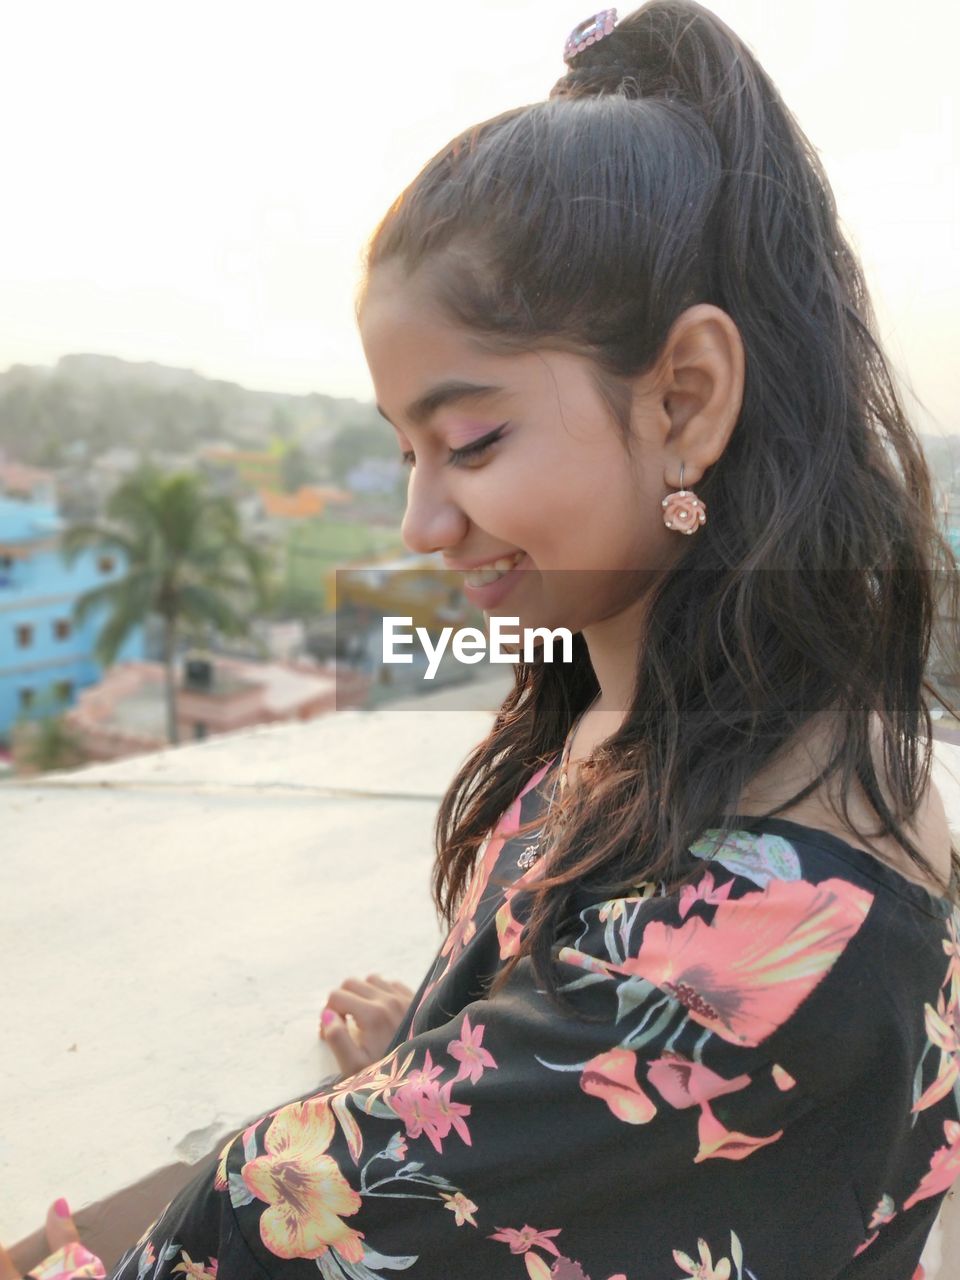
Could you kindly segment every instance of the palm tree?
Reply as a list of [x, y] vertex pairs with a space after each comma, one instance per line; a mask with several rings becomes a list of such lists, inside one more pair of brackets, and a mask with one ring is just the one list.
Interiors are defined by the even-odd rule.
[[87, 762], [87, 756], [80, 738], [67, 722], [63, 714], [59, 714], [53, 698], [48, 694], [39, 698], [36, 709], [44, 713], [40, 718], [20, 716], [14, 727], [14, 759], [19, 772], [42, 772], [75, 768]]
[[91, 612], [106, 606], [110, 612], [95, 644], [95, 657], [102, 666], [110, 666], [127, 637], [152, 614], [162, 618], [168, 740], [177, 744], [175, 660], [178, 639], [187, 631], [215, 628], [226, 636], [247, 636], [251, 617], [270, 602], [269, 557], [257, 546], [244, 541], [236, 509], [229, 499], [209, 492], [200, 476], [187, 472], [164, 473], [148, 462], [125, 480], [107, 499], [105, 521], [78, 523], [63, 531], [60, 554], [69, 565], [86, 549], [113, 550], [125, 557], [126, 571], [122, 577], [86, 592], [74, 604], [74, 622], [81, 626]]

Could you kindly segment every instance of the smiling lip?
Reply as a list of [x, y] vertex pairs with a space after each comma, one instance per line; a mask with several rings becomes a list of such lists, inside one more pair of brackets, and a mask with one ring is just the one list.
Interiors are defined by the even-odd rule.
[[516, 566], [494, 581], [481, 586], [474, 586], [464, 583], [462, 590], [465, 597], [473, 604], [485, 610], [494, 608], [513, 589], [526, 569], [529, 559], [524, 553]]
[[448, 561], [444, 562], [447, 569], [454, 571], [462, 572], [489, 567], [498, 560], [504, 559], [521, 554], [515, 549], [481, 561], [468, 563], [452, 563]]

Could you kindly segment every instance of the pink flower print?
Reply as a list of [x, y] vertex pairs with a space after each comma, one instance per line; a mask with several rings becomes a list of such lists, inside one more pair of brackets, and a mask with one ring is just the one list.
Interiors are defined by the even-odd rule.
[[945, 1096], [952, 1088], [960, 1072], [960, 1039], [958, 1035], [960, 1016], [957, 1003], [952, 997], [948, 1004], [942, 991], [938, 994], [936, 1011], [928, 1002], [924, 1005], [926, 1030], [930, 1041], [941, 1049], [938, 1075], [910, 1109], [916, 1113], [933, 1105]]
[[462, 1192], [458, 1192], [453, 1195], [441, 1192], [440, 1197], [445, 1203], [444, 1207], [454, 1212], [457, 1226], [461, 1226], [466, 1222], [475, 1227], [477, 1226], [476, 1220], [472, 1215], [477, 1210], [478, 1206], [466, 1197]]
[[441, 1087], [432, 1082], [429, 1091], [423, 1091], [407, 1084], [398, 1089], [389, 1099], [388, 1104], [400, 1118], [404, 1124], [407, 1136], [412, 1139], [425, 1134], [437, 1152], [442, 1153], [441, 1141], [454, 1127], [465, 1144], [471, 1145], [471, 1137], [462, 1117], [470, 1114], [470, 1105], [454, 1102], [450, 1097], [453, 1081]]
[[728, 1130], [713, 1114], [708, 1102], [703, 1102], [700, 1119], [698, 1126], [699, 1149], [693, 1163], [702, 1162], [707, 1159], [717, 1157], [734, 1160], [745, 1159], [757, 1149], [779, 1140], [783, 1134], [782, 1129], [767, 1137], [756, 1137], [736, 1131]]
[[[78, 1240], [71, 1240], [62, 1245], [33, 1268], [29, 1275], [37, 1280], [104, 1280], [107, 1274], [101, 1260]], [[211, 1269], [208, 1275], [215, 1277], [215, 1260], [211, 1259]]]
[[476, 934], [474, 916], [505, 842], [516, 830], [519, 825], [521, 798], [539, 781], [549, 766], [545, 765], [529, 781], [498, 821], [481, 846], [481, 850], [469, 881], [466, 894], [461, 902], [454, 921], [441, 947], [440, 956], [448, 959], [444, 969], [424, 990], [413, 1016], [414, 1021], [421, 1007], [446, 975], [451, 966]]
[[656, 1113], [657, 1108], [635, 1079], [637, 1054], [633, 1051], [618, 1048], [598, 1055], [586, 1064], [580, 1076], [580, 1087], [584, 1093], [602, 1099], [617, 1119], [630, 1124], [646, 1124]]
[[[439, 1089], [437, 1097], [437, 1113], [444, 1125], [443, 1136], [447, 1136], [452, 1126], [466, 1145], [472, 1145], [471, 1136], [463, 1118], [471, 1113], [471, 1109], [469, 1105], [452, 1101], [451, 1092], [454, 1081], [449, 1081]], [[437, 1151], [441, 1150], [437, 1143]]]
[[405, 1087], [421, 1090], [425, 1093], [432, 1088], [434, 1080], [443, 1073], [442, 1065], [433, 1065], [430, 1050], [427, 1048], [423, 1067], [409, 1072], [406, 1078]]
[[518, 1230], [509, 1228], [497, 1228], [496, 1233], [492, 1233], [489, 1238], [509, 1244], [511, 1253], [516, 1254], [524, 1254], [534, 1246], [542, 1248], [558, 1257], [560, 1256], [559, 1251], [550, 1238], [561, 1234], [561, 1228], [539, 1231], [526, 1224], [522, 1229]]
[[395, 1162], [399, 1162], [405, 1159], [407, 1152], [407, 1144], [405, 1140], [398, 1131], [392, 1136], [384, 1153], [385, 1157]]
[[470, 1025], [469, 1014], [465, 1014], [459, 1038], [448, 1043], [448, 1053], [461, 1063], [456, 1080], [467, 1078], [474, 1084], [478, 1082], [486, 1066], [496, 1068], [497, 1064], [488, 1050], [482, 1047], [481, 1042], [485, 1029], [482, 1024], [474, 1028]]
[[788, 1071], [780, 1065], [775, 1063], [772, 1067], [772, 1075], [777, 1088], [783, 1091], [795, 1087], [796, 1081]]
[[[495, 917], [495, 923], [499, 943], [500, 959], [504, 960], [518, 953], [519, 949], [523, 926], [513, 915], [511, 905], [512, 891], [506, 890], [504, 900]], [[535, 863], [534, 867], [540, 865]]]
[[[783, 1024], [825, 976], [863, 922], [874, 899], [873, 894], [845, 880], [832, 878], [819, 882], [771, 880], [765, 888], [719, 905], [710, 923], [694, 915], [677, 929], [656, 920], [647, 924], [638, 953], [617, 966], [597, 961], [583, 967], [643, 977], [674, 996], [692, 1019], [730, 1042], [756, 1047]], [[570, 948], [562, 948], [559, 958], [571, 960]]]
[[403, 1122], [406, 1135], [410, 1140], [419, 1137], [430, 1124], [432, 1112], [429, 1101], [422, 1091], [406, 1084], [397, 1089], [386, 1099], [387, 1103]]
[[713, 873], [708, 869], [696, 883], [683, 886], [680, 892], [678, 902], [678, 910], [681, 920], [685, 918], [688, 912], [695, 902], [700, 901], [710, 904], [718, 904], [728, 898], [733, 885], [733, 881], [728, 881], [720, 887], [715, 887]]
[[944, 1120], [944, 1128], [947, 1145], [938, 1149], [933, 1155], [928, 1173], [924, 1175], [916, 1191], [905, 1200], [901, 1210], [905, 1211], [920, 1200], [937, 1194], [948, 1189], [960, 1173], [960, 1123], [953, 1120]]
[[659, 1058], [650, 1064], [647, 1071], [648, 1078], [665, 1100], [674, 1108], [684, 1108], [700, 1104], [712, 1098], [743, 1089], [750, 1083], [750, 1077], [747, 1073], [731, 1079], [725, 1079], [702, 1064], [688, 1059], [677, 1051], [665, 1051]]
[[872, 1235], [871, 1235], [858, 1246], [854, 1252], [854, 1257], [856, 1257], [863, 1253], [877, 1238], [879, 1235], [879, 1231], [874, 1231]]

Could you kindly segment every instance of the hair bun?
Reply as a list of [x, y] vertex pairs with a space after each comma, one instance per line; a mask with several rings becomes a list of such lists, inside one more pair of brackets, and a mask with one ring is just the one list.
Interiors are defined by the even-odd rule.
[[599, 96], [605, 94], [621, 93], [625, 96], [635, 98], [642, 97], [639, 68], [634, 64], [618, 59], [608, 59], [601, 62], [573, 66], [557, 83], [551, 93], [551, 97], [568, 97]]
[[717, 16], [695, 0], [649, 0], [643, 5], [618, 21], [613, 31], [601, 41], [582, 50], [571, 59], [568, 72], [555, 85], [549, 95], [575, 97], [619, 93], [632, 98], [682, 98], [699, 107], [722, 85], [731, 60], [735, 60], [744, 46]]

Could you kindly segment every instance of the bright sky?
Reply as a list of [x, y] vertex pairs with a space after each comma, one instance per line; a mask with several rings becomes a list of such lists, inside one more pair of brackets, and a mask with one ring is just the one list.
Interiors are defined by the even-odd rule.
[[[0, 119], [4, 120], [0, 219], [0, 370], [14, 362], [51, 363], [66, 352], [87, 351], [183, 366], [256, 388], [373, 398], [351, 307], [362, 243], [393, 199], [434, 152], [460, 129], [513, 106], [542, 99], [563, 71], [562, 46], [571, 28], [600, 9], [580, 0], [430, 0], [339, 5], [326, 0], [153, 0], [33, 0], [6, 6], [0, 29]], [[953, 3], [878, 6], [874, 0], [716, 0], [709, 6], [752, 46], [824, 159], [845, 226], [860, 251], [889, 353], [906, 385], [934, 415], [933, 423], [910, 401], [921, 430], [960, 431], [960, 168], [956, 58], [960, 23]]]

